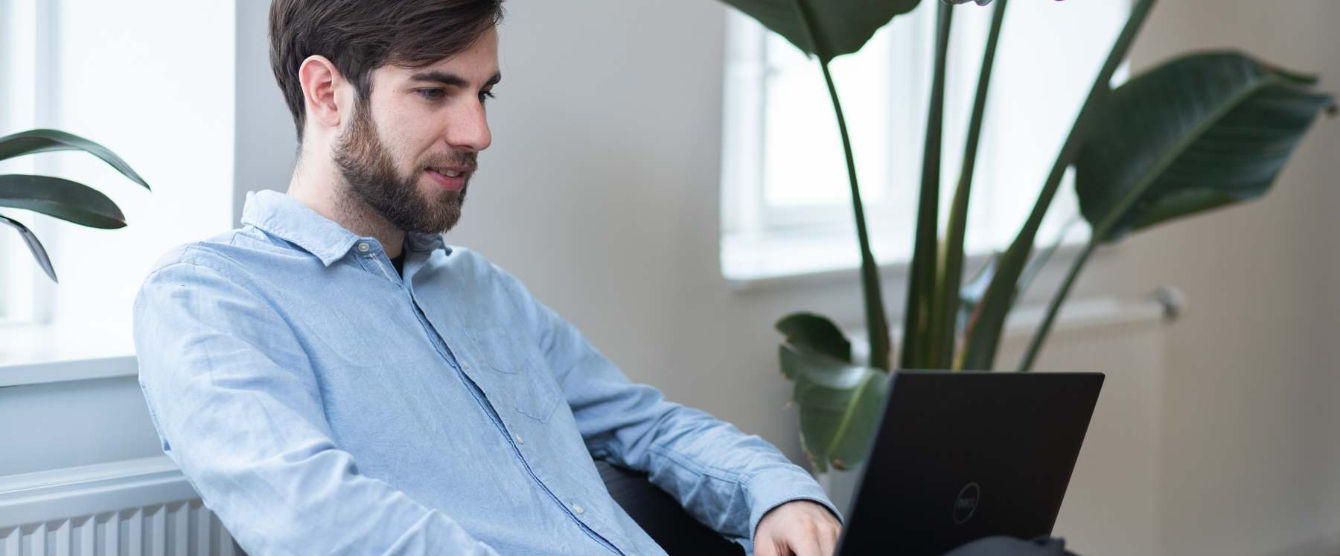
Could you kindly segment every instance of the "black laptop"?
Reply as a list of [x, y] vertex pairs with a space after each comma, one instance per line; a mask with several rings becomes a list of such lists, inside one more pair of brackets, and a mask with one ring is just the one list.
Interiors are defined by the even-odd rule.
[[1098, 373], [1004, 373], [903, 371], [892, 376], [880, 426], [851, 507], [837, 554], [841, 556], [939, 556], [978, 538], [999, 535], [1028, 539], [1051, 534], [1104, 378]]

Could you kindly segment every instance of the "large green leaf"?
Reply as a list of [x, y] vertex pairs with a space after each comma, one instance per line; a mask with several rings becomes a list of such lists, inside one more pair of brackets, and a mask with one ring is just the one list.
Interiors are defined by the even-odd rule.
[[802, 346], [783, 344], [779, 350], [783, 373], [795, 383], [793, 398], [799, 409], [800, 436], [805, 453], [816, 471], [826, 471], [829, 466], [840, 470], [851, 469], [863, 461], [873, 437], [887, 389], [889, 374], [881, 370], [866, 366], [853, 365]]
[[1311, 89], [1317, 79], [1274, 68], [1238, 52], [1207, 52], [1179, 58], [1146, 72], [1113, 91], [1096, 116], [1077, 166], [1076, 187], [1082, 214], [1093, 225], [1095, 241], [1114, 241], [1129, 233], [1167, 221], [1262, 196], [1270, 187], [1319, 112], [1334, 104], [1331, 96]]
[[0, 206], [29, 210], [65, 220], [77, 224], [95, 228], [108, 229], [120, 228], [126, 226], [125, 217], [115, 203], [98, 191], [76, 182], [54, 177], [30, 175], [0, 175]]
[[44, 129], [36, 129], [0, 137], [0, 161], [19, 156], [35, 153], [75, 150], [85, 151], [103, 160], [126, 177], [149, 190], [149, 185], [122, 159], [104, 146], [79, 136], [58, 130]]
[[821, 62], [826, 62], [838, 56], [858, 51], [876, 32], [894, 17], [912, 11], [921, 0], [723, 0], [728, 4], [759, 21], [762, 25], [784, 37], [803, 51], [818, 56]]
[[793, 313], [776, 322], [775, 328], [784, 334], [786, 343], [799, 346], [804, 346], [844, 362], [851, 362], [851, 343], [836, 325], [826, 317], [810, 313]]
[[44, 247], [35, 235], [24, 225], [16, 221], [0, 215], [0, 224], [11, 227], [17, 231], [24, 240], [30, 251], [39, 265], [53, 282], [58, 281], [51, 261]]
[[1076, 162], [1076, 188], [1083, 214], [1094, 230], [1089, 244], [1073, 263], [1052, 300], [1021, 361], [1019, 370], [1031, 369], [1065, 298], [1096, 247], [1147, 227], [1265, 195], [1319, 112], [1335, 105], [1332, 96], [1311, 89], [1317, 79], [1269, 66], [1237, 52], [1208, 52], [1182, 57], [1142, 74], [1112, 92], [1092, 121], [1091, 134]]

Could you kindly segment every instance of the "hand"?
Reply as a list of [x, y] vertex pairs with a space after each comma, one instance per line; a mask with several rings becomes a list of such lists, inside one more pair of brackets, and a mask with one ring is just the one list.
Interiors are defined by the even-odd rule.
[[766, 513], [758, 525], [754, 542], [754, 556], [830, 556], [834, 554], [841, 527], [838, 521], [826, 507], [812, 501], [798, 500], [783, 504]]

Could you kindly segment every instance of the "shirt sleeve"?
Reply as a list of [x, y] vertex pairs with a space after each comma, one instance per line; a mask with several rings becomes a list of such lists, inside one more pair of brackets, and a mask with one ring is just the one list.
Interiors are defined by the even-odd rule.
[[422, 505], [386, 483], [360, 474], [352, 455], [336, 446], [323, 414], [317, 383], [296, 337], [273, 308], [214, 266], [178, 261], [161, 268], [148, 277], [135, 303], [135, 339], [140, 368], [139, 380], [164, 449], [241, 546], [252, 555], [368, 554], [393, 555], [448, 554], [496, 556], [496, 551], [478, 541], [444, 513]]
[[655, 387], [630, 382], [619, 368], [588, 343], [576, 328], [527, 293], [519, 281], [509, 277], [513, 289], [526, 302], [517, 304], [528, 308], [540, 346], [561, 387], [582, 436], [593, 457], [624, 467], [648, 473], [651, 482], [674, 497], [694, 518], [741, 544], [750, 552], [758, 523], [768, 511], [787, 502], [804, 499], [821, 504], [841, 521], [841, 515], [809, 473], [786, 458], [777, 448], [755, 435], [750, 435], [702, 411], [667, 401]]

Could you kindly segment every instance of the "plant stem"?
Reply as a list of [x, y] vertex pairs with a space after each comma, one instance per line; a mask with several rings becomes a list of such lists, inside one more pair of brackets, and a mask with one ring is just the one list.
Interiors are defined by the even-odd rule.
[[1085, 264], [1098, 245], [1096, 236], [1086, 246], [1084, 250], [1071, 266], [1062, 284], [1049, 303], [1045, 317], [1032, 337], [1019, 366], [1018, 370], [1022, 372], [1030, 371], [1055, 319], [1073, 284]]
[[858, 182], [855, 163], [848, 132], [838, 94], [827, 61], [821, 59], [820, 64], [835, 111], [844, 150], [861, 255], [861, 274], [865, 305], [866, 320], [870, 349], [870, 366], [890, 371], [890, 337], [886, 318], [884, 313], [879, 273], [871, 249]]
[[951, 4], [937, 3], [937, 28], [933, 78], [929, 105], [914, 249], [909, 273], [900, 368], [925, 368], [933, 365], [938, 349], [934, 325], [941, 320], [934, 314], [933, 307], [938, 268], [939, 230], [938, 221], [944, 97], [948, 46], [953, 14]]
[[962, 167], [953, 199], [949, 218], [939, 293], [934, 314], [939, 321], [934, 333], [938, 335], [939, 352], [937, 361], [932, 364], [936, 368], [948, 368], [953, 366], [957, 328], [957, 317], [960, 305], [967, 219], [976, 159], [981, 133], [995, 55], [1008, 0], [998, 0], [993, 12], [993, 17], [983, 57], [973, 110], [971, 115]]
[[845, 155], [861, 254], [861, 275], [864, 298], [871, 366], [887, 371], [891, 370], [890, 354], [891, 350], [888, 326], [884, 312], [879, 274], [871, 249], [850, 140], [838, 94], [828, 66], [832, 58], [818, 51], [817, 33], [814, 27], [814, 22], [803, 0], [794, 0], [793, 6], [802, 22], [807, 38], [816, 51], [834, 108]]
[[1080, 111], [1027, 221], [1002, 258], [999, 271], [993, 279], [982, 302], [981, 319], [968, 339], [964, 362], [964, 369], [989, 369], [993, 366], [1005, 320], [1013, 304], [1018, 280], [1030, 255], [1042, 220], [1050, 206], [1066, 170], [1075, 160], [1084, 142], [1092, 115], [1110, 89], [1111, 78], [1120, 65], [1153, 6], [1156, 0], [1140, 0], [1133, 8], [1126, 25], [1111, 50]]

